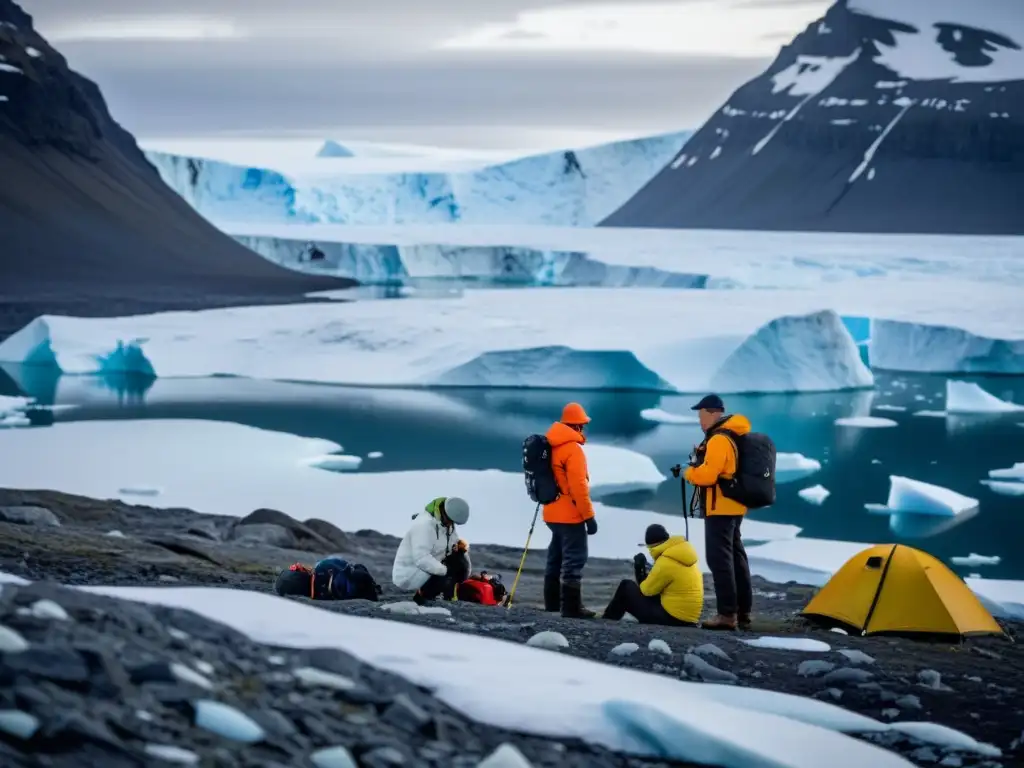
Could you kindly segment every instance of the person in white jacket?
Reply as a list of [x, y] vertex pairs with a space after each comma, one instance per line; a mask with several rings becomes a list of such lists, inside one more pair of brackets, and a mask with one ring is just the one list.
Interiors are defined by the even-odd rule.
[[467, 575], [471, 570], [467, 545], [460, 540], [456, 525], [467, 523], [469, 516], [469, 504], [460, 497], [439, 497], [427, 504], [424, 511], [414, 516], [412, 525], [403, 537], [396, 554], [393, 566], [392, 581], [398, 589], [415, 591], [414, 600], [419, 604], [435, 598], [442, 594], [449, 598], [454, 591], [455, 578], [444, 561], [454, 552], [461, 552], [464, 559], [462, 565]]

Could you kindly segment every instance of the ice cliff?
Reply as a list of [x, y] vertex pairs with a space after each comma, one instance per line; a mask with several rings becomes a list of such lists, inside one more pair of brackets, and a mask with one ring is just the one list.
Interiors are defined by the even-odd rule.
[[364, 225], [445, 223], [496, 224], [542, 224], [566, 226], [590, 226], [606, 217], [646, 183], [685, 144], [690, 132], [678, 132], [579, 149], [553, 152], [471, 170], [376, 173], [349, 173], [335, 169], [345, 167], [332, 159], [347, 157], [348, 149], [331, 141], [318, 169], [305, 164], [300, 170], [244, 167], [217, 160], [182, 156], [151, 150], [145, 154], [165, 182], [207, 219], [214, 222], [315, 222]]

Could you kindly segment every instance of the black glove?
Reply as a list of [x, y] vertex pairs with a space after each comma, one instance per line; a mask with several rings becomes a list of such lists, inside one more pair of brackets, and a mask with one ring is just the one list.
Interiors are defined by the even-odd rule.
[[585, 521], [586, 530], [588, 535], [593, 535], [597, 533], [598, 529], [598, 525], [595, 517], [591, 517]]
[[642, 582], [648, 576], [648, 562], [646, 557], [642, 553], [638, 553], [633, 559], [634, 573], [635, 579], [638, 584]]

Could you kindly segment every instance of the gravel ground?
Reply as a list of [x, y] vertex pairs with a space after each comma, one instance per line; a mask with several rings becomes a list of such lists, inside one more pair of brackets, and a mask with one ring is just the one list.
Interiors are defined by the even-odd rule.
[[[562, 653], [693, 681], [719, 682], [818, 697], [883, 721], [931, 721], [955, 728], [1002, 750], [1002, 756], [954, 752], [906, 738], [886, 744], [921, 765], [966, 766], [1024, 765], [1021, 741], [1024, 722], [1024, 651], [1004, 638], [978, 638], [961, 645], [890, 638], [848, 636], [815, 628], [796, 616], [814, 590], [798, 584], [776, 585], [757, 579], [756, 620], [751, 633], [717, 633], [699, 629], [643, 627], [630, 622], [574, 621], [540, 611], [543, 553], [531, 551], [512, 610], [448, 603], [452, 617], [402, 615], [362, 601], [315, 604], [322, 609], [423, 624], [521, 643], [545, 629], [562, 634], [570, 644]], [[77, 584], [159, 584], [219, 586], [268, 591], [277, 568], [334, 552], [366, 564], [385, 587], [383, 601], [394, 602], [409, 598], [386, 583], [397, 539], [371, 531], [343, 532], [321, 520], [296, 521], [272, 510], [259, 510], [243, 520], [203, 515], [187, 510], [158, 510], [55, 493], [0, 490], [0, 569], [32, 579]], [[500, 733], [494, 738], [512, 742], [538, 765], [557, 762], [593, 766], [645, 764], [567, 743], [563, 754], [548, 741]], [[367, 744], [340, 732], [318, 739], [303, 731], [282, 754], [263, 753], [267, 746], [248, 747], [244, 765], [304, 764], [289, 762], [336, 741], [362, 754]], [[631, 575], [629, 562], [594, 559], [585, 572], [586, 596], [592, 607], [602, 609], [618, 581]], [[55, 589], [41, 583], [26, 591], [3, 590], [1, 620], [33, 642], [54, 643], [60, 640], [9, 607], [36, 589]], [[234, 765], [215, 756], [219, 741], [188, 731], [188, 709], [171, 705], [159, 715], [169, 723], [211, 765]], [[521, 552], [505, 547], [474, 546], [474, 566], [502, 574], [510, 584]], [[833, 649], [819, 654], [754, 647], [742, 641], [765, 635], [818, 638]], [[136, 630], [108, 618], [89, 623], [96, 647], [121, 649]], [[188, 628], [210, 623], [188, 614], [171, 622], [198, 638], [203, 635]], [[246, 641], [248, 665], [264, 664], [268, 651]], [[138, 738], [116, 734], [133, 760], [144, 746]], [[418, 741], [403, 758], [428, 766], [432, 747], [423, 758]], [[474, 761], [499, 744], [478, 739], [471, 752]], [[444, 718], [459, 718], [432, 699], [429, 710]], [[221, 699], [238, 703], [234, 684], [225, 682]], [[204, 648], [192, 654], [217, 666], [219, 657]], [[654, 638], [667, 643], [669, 654], [647, 649]], [[78, 765], [50, 756], [35, 765]], [[108, 721], [125, 722], [116, 708], [109, 711]], [[159, 617], [166, 610], [132, 607]], [[231, 633], [214, 624], [202, 632]], [[338, 707], [338, 694], [320, 692]], [[149, 650], [163, 654], [165, 646], [157, 642]], [[258, 707], [273, 707], [271, 699], [262, 698]], [[450, 754], [436, 764], [455, 765]], [[241, 641], [211, 644], [229, 648]], [[368, 725], [361, 737], [379, 730]], [[272, 671], [260, 668], [261, 681]], [[1021, 627], [1008, 624], [1011, 635]], [[131, 695], [149, 696], [141, 689]]]

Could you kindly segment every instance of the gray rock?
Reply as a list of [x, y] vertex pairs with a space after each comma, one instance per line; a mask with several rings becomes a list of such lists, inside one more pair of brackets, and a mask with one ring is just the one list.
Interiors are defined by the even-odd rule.
[[63, 684], [83, 684], [90, 680], [90, 671], [88, 665], [78, 652], [66, 648], [33, 646], [19, 653], [7, 654], [3, 657], [3, 664], [16, 673], [25, 674]]
[[286, 548], [293, 548], [296, 544], [296, 538], [292, 531], [279, 525], [266, 523], [264, 524], [254, 524], [238, 525], [232, 530], [231, 539], [235, 541], [273, 547]]
[[731, 657], [726, 652], [716, 645], [711, 643], [706, 643], [691, 649], [691, 653], [703, 657], [717, 658], [726, 661], [731, 661]]
[[110, 730], [106, 723], [99, 719], [92, 713], [82, 713], [81, 712], [62, 712], [54, 719], [44, 724], [37, 736], [40, 741], [45, 741], [51, 749], [72, 750], [90, 742], [118, 752], [126, 751], [126, 747]]
[[329, 648], [319, 648], [306, 651], [303, 655], [306, 666], [311, 667], [354, 679], [359, 679], [363, 666], [361, 662], [353, 656], [337, 649]]
[[0, 511], [0, 521], [14, 524], [27, 525], [57, 527], [61, 526], [61, 522], [53, 512], [46, 508], [38, 506], [1, 506]]
[[890, 720], [895, 718], [899, 716], [900, 712], [899, 708], [886, 708], [881, 710], [881, 715], [885, 718]]
[[801, 661], [797, 668], [797, 674], [803, 677], [815, 676], [830, 672], [835, 668], [835, 664], [824, 660], [816, 659]]
[[873, 676], [871, 673], [859, 668], [841, 667], [828, 673], [822, 678], [825, 683], [831, 685], [847, 685], [868, 682]]
[[900, 708], [905, 710], [908, 709], [919, 710], [923, 708], [920, 699], [916, 695], [908, 694], [894, 700], [894, 703]]
[[910, 757], [915, 760], [922, 763], [926, 762], [933, 763], [938, 760], [938, 756], [932, 748], [928, 747], [921, 747], [911, 752]]
[[828, 699], [837, 700], [841, 699], [843, 694], [842, 691], [836, 688], [830, 687], [818, 692], [814, 694], [814, 698], [823, 699]]
[[960, 768], [963, 764], [963, 759], [956, 755], [948, 755], [939, 762], [939, 765], [945, 768]]
[[222, 541], [222, 534], [220, 529], [216, 523], [212, 521], [201, 520], [193, 523], [185, 530], [187, 534], [214, 541]]
[[701, 657], [693, 653], [686, 653], [683, 660], [684, 665], [693, 674], [699, 677], [706, 682], [734, 682], [738, 679], [737, 675], [729, 671], [720, 669], [714, 666]]
[[837, 652], [845, 657], [850, 664], [857, 665], [871, 665], [875, 664], [875, 659], [862, 651], [855, 649], [841, 649]]
[[402, 693], [395, 696], [393, 701], [382, 714], [383, 720], [400, 729], [425, 734], [432, 730], [433, 718], [431, 714], [410, 699], [408, 695]]
[[383, 746], [374, 748], [362, 754], [360, 758], [360, 764], [366, 768], [391, 768], [405, 765], [407, 761], [405, 756], [402, 751], [395, 747], [389, 746]]
[[935, 670], [931, 669], [925, 669], [918, 672], [918, 684], [923, 687], [936, 691], [951, 692], [953, 689], [943, 683], [941, 679], [941, 674]]
[[310, 762], [317, 768], [358, 768], [358, 766], [348, 749], [343, 746], [335, 746], [318, 750], [310, 755]]
[[20, 633], [4, 625], [0, 624], [0, 653], [17, 653], [25, 650], [30, 646]]
[[312, 518], [304, 521], [303, 525], [310, 530], [332, 544], [336, 549], [345, 550], [350, 548], [351, 544], [351, 540], [348, 535], [336, 526], [331, 523], [321, 519]]

